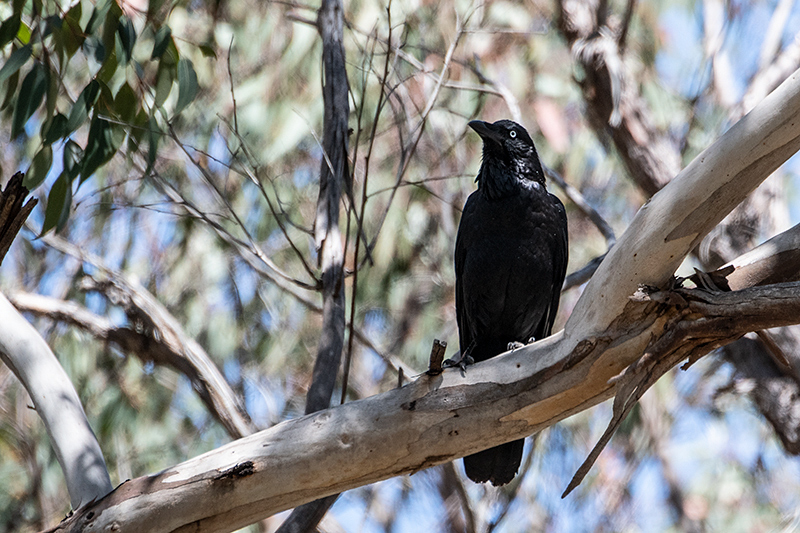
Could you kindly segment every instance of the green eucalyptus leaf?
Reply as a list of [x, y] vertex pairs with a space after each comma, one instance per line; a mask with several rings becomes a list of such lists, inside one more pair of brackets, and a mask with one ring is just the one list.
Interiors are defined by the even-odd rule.
[[159, 140], [161, 136], [161, 131], [157, 123], [155, 116], [150, 116], [148, 123], [147, 137], [148, 141], [147, 167], [145, 171], [145, 175], [149, 174], [155, 163], [157, 154]]
[[130, 60], [132, 56], [132, 53], [137, 37], [133, 23], [130, 18], [124, 16], [119, 19], [119, 24], [117, 29], [120, 42], [123, 53], [121, 57], [123, 64], [127, 64]]
[[135, 92], [128, 83], [124, 83], [119, 89], [114, 99], [114, 111], [121, 121], [127, 123], [131, 122], [136, 115], [138, 105], [138, 101]]
[[84, 123], [88, 116], [89, 112], [94, 105], [99, 95], [100, 83], [96, 80], [92, 80], [83, 90], [77, 99], [70, 113], [66, 128], [68, 135], [74, 131]]
[[42, 135], [44, 145], [49, 145], [64, 137], [68, 134], [67, 127], [67, 117], [61, 113], [57, 113], [52, 119], [48, 125], [47, 123], [43, 124]]
[[105, 46], [97, 36], [90, 36], [82, 42], [83, 54], [89, 59], [97, 63], [102, 65], [106, 56], [106, 50]]
[[62, 172], [53, 185], [48, 196], [48, 200], [45, 212], [45, 217], [41, 233], [42, 236], [58, 225], [60, 230], [64, 226], [69, 215], [71, 199], [71, 181], [66, 172]]
[[179, 93], [178, 100], [175, 111], [175, 115], [179, 113], [189, 105], [193, 101], [197, 94], [198, 88], [197, 76], [191, 60], [185, 59], [181, 59], [178, 63], [178, 81]]
[[47, 37], [52, 34], [60, 31], [62, 27], [62, 22], [61, 18], [56, 15], [49, 15], [44, 20], [44, 28], [42, 32], [42, 37]]
[[13, 103], [19, 81], [20, 73], [18, 71], [11, 75], [8, 79], [6, 86], [6, 93], [2, 103], [2, 105], [0, 105], [0, 109], [5, 109]]
[[14, 111], [12, 123], [11, 135], [12, 139], [17, 138], [24, 130], [24, 126], [42, 102], [48, 87], [49, 81], [49, 71], [45, 66], [37, 62], [23, 80], [20, 87], [20, 91]]
[[114, 133], [115, 126], [104, 119], [95, 116], [92, 122], [88, 136], [87, 145], [81, 165], [82, 165], [80, 173], [82, 182], [91, 176], [100, 167], [106, 163], [115, 155], [120, 143], [120, 138]]
[[44, 145], [35, 155], [23, 181], [23, 185], [31, 191], [44, 181], [52, 165], [52, 147], [48, 145]]
[[0, 48], [2, 48], [13, 40], [17, 35], [20, 29], [21, 17], [19, 13], [14, 13], [0, 25]]
[[103, 25], [102, 38], [102, 42], [107, 52], [114, 50], [117, 37], [117, 31], [119, 24], [119, 20], [122, 14], [115, 0], [111, 5], [105, 16], [105, 20]]
[[64, 46], [68, 57], [72, 57], [82, 45], [85, 39], [85, 35], [80, 27], [80, 21], [82, 14], [81, 2], [77, 2], [67, 13], [64, 18], [63, 32]]
[[169, 46], [171, 39], [171, 27], [164, 25], [155, 33], [153, 50], [151, 56], [151, 60], [160, 59]]
[[163, 61], [160, 61], [156, 77], [156, 89], [154, 105], [158, 108], [162, 107], [171, 92], [172, 85], [175, 78], [175, 68], [172, 66], [167, 64]]
[[112, 4], [112, 0], [99, 0], [92, 13], [85, 29], [85, 33], [90, 35], [95, 34], [105, 19], [107, 13]]
[[79, 175], [81, 168], [80, 164], [82, 159], [83, 152], [80, 146], [75, 142], [69, 139], [65, 144], [63, 149], [62, 160], [63, 172], [69, 177], [70, 183]]
[[217, 59], [217, 56], [215, 48], [214, 43], [205, 43], [198, 46], [203, 56], [210, 58]]
[[109, 53], [106, 56], [101, 67], [95, 77], [102, 82], [109, 83], [111, 79], [117, 70], [118, 64], [118, 58], [116, 48], [111, 48]]
[[23, 21], [21, 24], [19, 29], [17, 33], [17, 37], [23, 45], [29, 44], [31, 38], [32, 32], [30, 27]]
[[58, 76], [52, 75], [54, 76], [48, 76], [48, 82], [46, 106], [47, 108], [47, 122], [54, 116], [57, 102], [59, 81]]
[[14, 51], [0, 70], [0, 83], [4, 81], [19, 70], [31, 56], [31, 45], [28, 44]]

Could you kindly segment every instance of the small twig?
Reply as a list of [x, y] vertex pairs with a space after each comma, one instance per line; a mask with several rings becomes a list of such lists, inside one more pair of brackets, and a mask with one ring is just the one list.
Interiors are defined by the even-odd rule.
[[442, 373], [442, 365], [447, 344], [446, 342], [434, 338], [429, 359], [429, 367], [427, 374], [431, 376], [435, 376]]
[[755, 332], [758, 337], [764, 345], [768, 354], [769, 354], [775, 363], [785, 368], [791, 368], [791, 363], [779, 345], [778, 345], [767, 330], [760, 330]]
[[[314, 285], [294, 279], [281, 271], [277, 266], [266, 254], [256, 242], [230, 202], [215, 183], [207, 168], [200, 164], [189, 152], [186, 145], [181, 142], [170, 123], [169, 128], [169, 135], [195, 167], [208, 185], [215, 193], [235, 222], [240, 228], [248, 240], [248, 246], [253, 254], [263, 261], [285, 279], [306, 286], [305, 288], [316, 286], [319, 282], [314, 271], [307, 262], [303, 254], [292, 240], [273, 207], [266, 193], [262, 187], [262, 195], [266, 200], [273, 216], [287, 241], [296, 254], [309, 276], [314, 280]], [[260, 186], [260, 181], [247, 169], [247, 174], [253, 182]], [[244, 151], [246, 146], [242, 142], [240, 145]]]
[[233, 107], [234, 129], [238, 134], [239, 130], [238, 125], [238, 119], [237, 104], [234, 92], [234, 84], [232, 71], [231, 64], [231, 52], [234, 38], [232, 34], [228, 51], [227, 58], [227, 67], [230, 84], [230, 90], [232, 103]]
[[518, 102], [511, 91], [503, 84], [498, 81], [488, 78], [484, 73], [481, 67], [480, 61], [478, 57], [474, 56], [473, 62], [469, 65], [474, 74], [478, 77], [479, 81], [494, 88], [497, 92], [504, 100], [513, 120], [519, 123], [523, 123], [522, 116]]
[[22, 184], [24, 177], [23, 172], [17, 172], [10, 179], [0, 194], [0, 264], [8, 251], [13, 241], [30, 213], [38, 202], [37, 198], [32, 198], [22, 205], [29, 192]]

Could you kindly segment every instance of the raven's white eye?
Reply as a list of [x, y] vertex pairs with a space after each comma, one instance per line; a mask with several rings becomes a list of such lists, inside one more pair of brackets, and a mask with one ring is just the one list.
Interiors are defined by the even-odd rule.
[[509, 134], [510, 137], [512, 138], [516, 138], [517, 134], [516, 131], [512, 130], [511, 130]]

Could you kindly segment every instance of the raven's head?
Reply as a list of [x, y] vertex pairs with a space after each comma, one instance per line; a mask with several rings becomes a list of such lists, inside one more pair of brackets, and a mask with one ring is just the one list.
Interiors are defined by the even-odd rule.
[[499, 197], [516, 193], [520, 187], [529, 188], [545, 185], [545, 177], [533, 141], [524, 127], [510, 120], [502, 120], [492, 123], [475, 120], [467, 124], [480, 135], [483, 141], [483, 159], [480, 171], [476, 180], [490, 197]]

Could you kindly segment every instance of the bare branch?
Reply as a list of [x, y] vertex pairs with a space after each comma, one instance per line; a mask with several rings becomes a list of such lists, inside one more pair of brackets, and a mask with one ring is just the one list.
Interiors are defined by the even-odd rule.
[[772, 63], [758, 72], [749, 85], [738, 108], [732, 112], [732, 118], [737, 119], [748, 112], [771, 91], [800, 66], [800, 32], [798, 32], [793, 40], [778, 56]]
[[600, 138], [610, 135], [633, 181], [649, 196], [654, 194], [669, 181], [681, 168], [680, 156], [668, 136], [657, 130], [650, 119], [651, 115], [643, 99], [636, 89], [638, 85], [623, 66], [618, 45], [608, 31], [599, 31], [590, 3], [575, 0], [561, 0], [559, 30], [573, 48], [573, 53], [585, 72], [584, 78], [579, 81], [586, 103], [589, 122]]
[[742, 255], [713, 272], [709, 273], [718, 285], [728, 290], [738, 290], [745, 287], [790, 281], [796, 281], [800, 271], [800, 223], [770, 239], [751, 251]]
[[336, 380], [344, 342], [345, 316], [345, 299], [343, 265], [343, 246], [339, 225], [339, 213], [342, 189], [349, 178], [348, 161], [348, 117], [349, 113], [348, 92], [349, 87], [345, 66], [345, 54], [343, 44], [343, 7], [340, 0], [325, 0], [318, 14], [318, 27], [323, 43], [323, 63], [325, 71], [323, 94], [325, 107], [323, 151], [326, 156], [320, 164], [320, 186], [315, 227], [315, 237], [322, 274], [323, 308], [323, 324], [313, 374], [312, 384], [307, 395], [306, 414], [326, 408], [329, 404]]
[[726, 108], [730, 108], [735, 102], [735, 95], [733, 91], [733, 75], [728, 55], [722, 46], [725, 37], [726, 19], [725, 21], [726, 10], [724, 0], [703, 0], [704, 46], [706, 58], [711, 62], [713, 92], [720, 104]]
[[[800, 148], [800, 121], [795, 119], [800, 108], [800, 72], [796, 72], [748, 114], [699, 155], [657, 195], [642, 207], [626, 231], [625, 236], [611, 250], [588, 285], [572, 314], [566, 326], [581, 324], [591, 330], [602, 331], [624, 307], [625, 301], [609, 298], [609, 295], [632, 294], [639, 284], [663, 286], [685, 257], [719, 221], [780, 165]], [[589, 303], [595, 301], [604, 302], [603, 312]]]
[[427, 100], [425, 108], [421, 113], [419, 119], [411, 130], [410, 137], [403, 147], [401, 161], [396, 173], [396, 180], [386, 205], [380, 217], [375, 234], [368, 248], [370, 252], [375, 246], [381, 230], [393, 202], [396, 192], [402, 182], [412, 156], [415, 152], [424, 131], [428, 116], [434, 106], [449, 69], [456, 48], [465, 31], [459, 20], [456, 30], [456, 35], [450, 45], [445, 56], [443, 65], [435, 86]]

